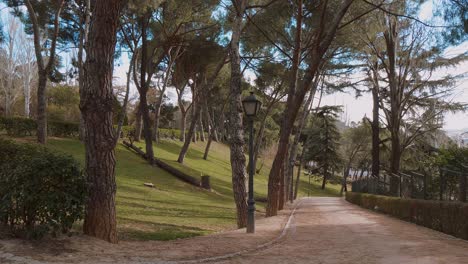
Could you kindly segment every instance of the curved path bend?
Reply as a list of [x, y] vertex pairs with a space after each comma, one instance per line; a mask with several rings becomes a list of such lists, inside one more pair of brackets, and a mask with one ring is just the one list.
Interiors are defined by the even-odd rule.
[[230, 259], [219, 263], [353, 263], [386, 263], [390, 264], [409, 263], [468, 263], [468, 242], [448, 235], [361, 208], [347, 202], [340, 198], [331, 198], [321, 197], [304, 199], [295, 214], [293, 229], [284, 242], [268, 249], [252, 254]]

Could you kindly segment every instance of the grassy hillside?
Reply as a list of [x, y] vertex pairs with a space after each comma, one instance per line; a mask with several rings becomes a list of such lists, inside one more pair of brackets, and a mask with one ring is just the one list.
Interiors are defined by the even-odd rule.
[[[229, 158], [229, 149], [225, 145], [214, 143], [207, 162], [202, 159], [205, 144], [201, 142], [192, 144], [183, 165], [176, 162], [181, 143], [177, 141], [167, 140], [155, 146], [155, 156], [195, 176], [210, 175], [213, 192], [206, 191], [192, 186], [177, 179], [159, 168], [149, 166], [143, 159], [119, 144], [116, 150], [117, 160], [117, 211], [119, 235], [121, 239], [154, 240], [167, 240], [202, 235], [221, 230], [235, 228], [235, 209], [231, 187], [231, 176]], [[80, 142], [74, 139], [65, 139], [51, 138], [48, 144], [50, 148], [69, 153], [81, 162], [84, 163], [84, 147]], [[269, 164], [267, 160], [260, 175], [256, 175], [255, 180], [256, 196], [261, 197], [266, 197], [267, 191], [267, 175], [269, 171]], [[329, 185], [325, 191], [319, 190], [319, 182], [313, 182], [311, 189], [311, 196], [337, 196], [339, 186]], [[302, 179], [300, 191], [301, 196], [307, 195], [308, 186], [306, 179]], [[259, 203], [257, 207], [260, 216], [264, 210], [264, 204]], [[144, 187], [144, 182], [152, 182], [157, 188]]]

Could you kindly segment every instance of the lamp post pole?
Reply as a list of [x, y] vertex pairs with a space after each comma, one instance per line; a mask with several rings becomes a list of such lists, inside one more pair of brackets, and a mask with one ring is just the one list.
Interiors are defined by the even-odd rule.
[[254, 189], [254, 183], [253, 179], [255, 171], [254, 156], [253, 158], [254, 140], [253, 141], [254, 134], [254, 122], [253, 117], [248, 117], [249, 121], [249, 179], [248, 183], [249, 187], [248, 200], [248, 210], [247, 229], [247, 233], [255, 233], [255, 210]]
[[253, 178], [255, 173], [254, 154], [253, 155], [254, 147], [254, 119], [257, 115], [261, 107], [261, 103], [255, 96], [253, 92], [250, 92], [250, 96], [247, 97], [242, 100], [242, 104], [245, 115], [247, 117], [249, 128], [249, 173], [248, 190], [249, 188], [248, 197], [247, 220], [247, 233], [255, 233], [255, 211], [254, 188], [254, 183]]

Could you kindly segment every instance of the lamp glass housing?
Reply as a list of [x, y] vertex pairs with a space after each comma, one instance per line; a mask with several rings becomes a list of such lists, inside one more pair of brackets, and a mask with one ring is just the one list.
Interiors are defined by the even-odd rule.
[[252, 91], [250, 94], [250, 95], [245, 98], [242, 102], [244, 112], [247, 117], [255, 117], [258, 113], [261, 107], [261, 102], [257, 99], [253, 93]]

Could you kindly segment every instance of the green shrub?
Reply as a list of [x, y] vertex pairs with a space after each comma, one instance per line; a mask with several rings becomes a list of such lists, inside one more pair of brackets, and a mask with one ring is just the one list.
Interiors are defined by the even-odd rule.
[[30, 144], [20, 144], [0, 138], [0, 222], [10, 230], [15, 235], [28, 238], [39, 238], [49, 233], [54, 234], [60, 232], [67, 233], [71, 228], [73, 223], [83, 217], [86, 194], [86, 181], [78, 163], [70, 156], [53, 152], [43, 146]]
[[79, 125], [78, 123], [74, 123], [61, 121], [49, 121], [48, 124], [48, 129], [49, 135], [53, 136], [62, 137], [68, 137], [77, 136], [79, 133]]
[[[4, 118], [0, 118], [0, 130], [5, 130], [8, 136], [23, 136], [32, 135], [36, 133], [37, 128], [37, 124], [35, 120], [29, 118], [19, 117], [11, 117], [7, 118], [3, 117]], [[49, 135], [53, 136], [62, 137], [66, 137], [75, 136], [79, 134], [79, 124], [70, 122], [60, 121], [48, 120], [48, 131]]]
[[173, 129], [159, 128], [159, 134], [160, 138], [171, 139], [179, 139], [180, 137], [180, 133], [181, 133], [179, 129]]
[[403, 199], [396, 197], [391, 197], [375, 195], [363, 193], [347, 192], [346, 197], [347, 201], [358, 205], [368, 209], [374, 210], [420, 225], [464, 239], [468, 239], [468, 222], [465, 220], [468, 219], [468, 203], [442, 201], [407, 199]]
[[[122, 126], [121, 129], [121, 133], [120, 138], [127, 138], [131, 136], [133, 136], [134, 131], [134, 127], [132, 126]], [[117, 125], [115, 125], [114, 127], [115, 131], [117, 129]]]
[[32, 119], [25, 118], [19, 117], [11, 117], [7, 118], [4, 117], [0, 118], [0, 130], [5, 130], [8, 135], [13, 136], [24, 136], [31, 135], [36, 132], [37, 126], [36, 121]]

